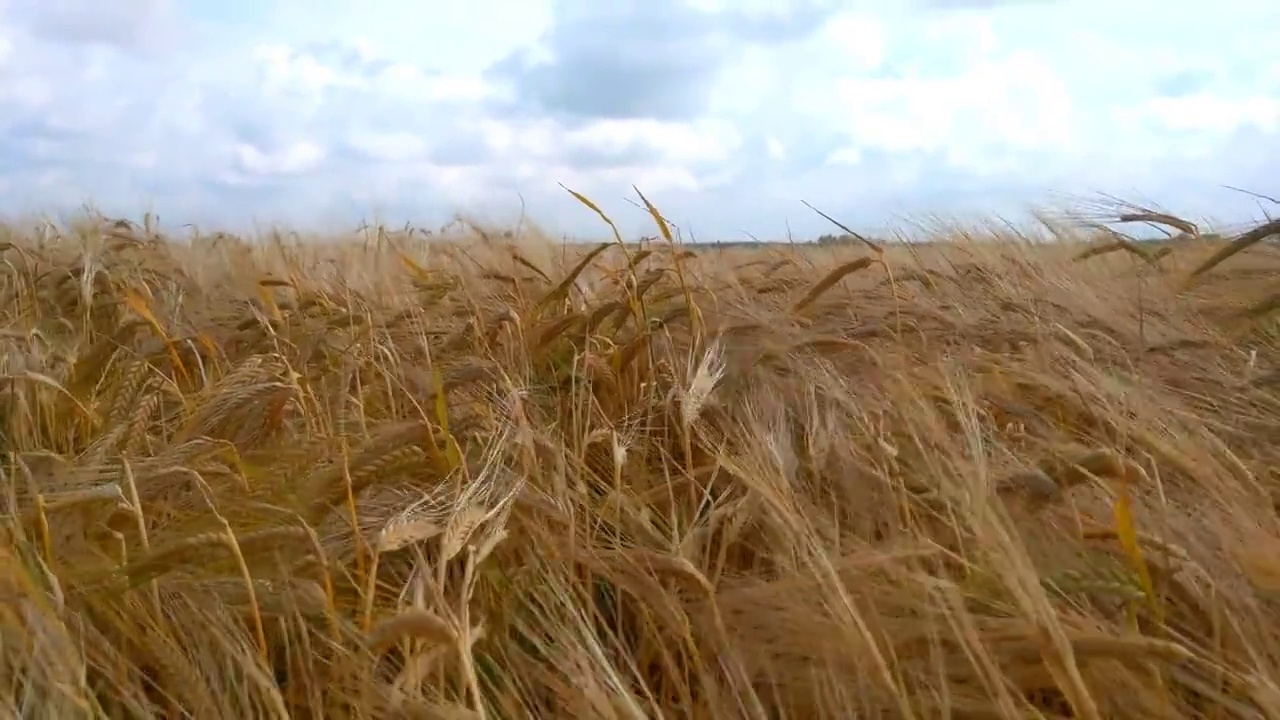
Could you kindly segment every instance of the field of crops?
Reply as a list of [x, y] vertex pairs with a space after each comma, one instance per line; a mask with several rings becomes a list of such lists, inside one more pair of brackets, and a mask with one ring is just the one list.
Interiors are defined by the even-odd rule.
[[1275, 223], [1246, 236], [1227, 261], [1214, 261], [1232, 237], [1143, 246], [1062, 229], [1058, 243], [1030, 242], [1008, 230], [940, 233], [932, 244], [850, 243], [700, 250], [666, 240], [567, 247], [535, 237], [423, 237], [373, 231], [347, 242], [246, 241], [220, 236], [169, 241], [148, 227], [88, 220], [75, 226], [0, 229], [0, 452], [6, 527], [0, 552], [0, 715], [33, 718], [753, 718], [1280, 718], [1280, 324], [1280, 253], [1262, 241]]

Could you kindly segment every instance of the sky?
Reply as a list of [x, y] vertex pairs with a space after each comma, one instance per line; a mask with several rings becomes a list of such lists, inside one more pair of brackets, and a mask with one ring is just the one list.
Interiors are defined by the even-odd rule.
[[807, 237], [834, 230], [803, 201], [859, 230], [926, 215], [961, 218], [1112, 194], [1191, 216], [1245, 223], [1275, 209], [1225, 185], [1280, 196], [1280, 54], [1273, 49], [1280, 5], [1269, 0], [1219, 0], [1213, 3], [1142, 0], [645, 0], [467, 0], [455, 3], [396, 0], [262, 0], [252, 3], [189, 0], [0, 0], [0, 213], [66, 213], [88, 203], [116, 217], [156, 212], [162, 223], [240, 230], [280, 223], [306, 230], [353, 227], [365, 220], [434, 228], [460, 211], [484, 222], [510, 224], [525, 216], [552, 233], [599, 238], [608, 230], [563, 188], [592, 197], [628, 234], [653, 232], [633, 188], [639, 188], [688, 237], [698, 240]]

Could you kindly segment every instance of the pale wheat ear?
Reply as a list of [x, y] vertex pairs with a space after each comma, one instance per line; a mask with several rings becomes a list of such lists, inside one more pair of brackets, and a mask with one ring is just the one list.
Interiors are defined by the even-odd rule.
[[[1277, 460], [1275, 286], [1280, 257], [1248, 228], [1225, 252], [1255, 260], [1194, 267], [1223, 237], [1172, 215], [1113, 201], [1075, 226], [1055, 222], [1051, 242], [1004, 222], [938, 225], [911, 247], [845, 230], [853, 242], [724, 247], [701, 244], [660, 210], [659, 193], [635, 189], [635, 205], [657, 233], [633, 244], [595, 199], [569, 191], [606, 234], [601, 244], [564, 244], [523, 222], [516, 236], [466, 220], [427, 234], [376, 223], [321, 239], [272, 230], [259, 240], [209, 232], [175, 243], [156, 220], [0, 226], [0, 563], [1, 708], [53, 717], [533, 717], [911, 717], [1252, 718], [1280, 716], [1267, 653], [1280, 639], [1274, 620]], [[1112, 222], [1159, 224], [1178, 236], [1154, 247], [1096, 227]]]

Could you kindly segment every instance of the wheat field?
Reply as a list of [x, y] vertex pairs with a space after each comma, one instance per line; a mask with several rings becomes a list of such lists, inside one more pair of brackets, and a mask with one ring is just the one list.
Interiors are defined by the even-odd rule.
[[666, 238], [568, 247], [528, 231], [509, 241], [475, 228], [444, 239], [376, 229], [328, 243], [280, 236], [254, 243], [223, 235], [168, 240], [150, 226], [90, 218], [61, 226], [5, 226], [0, 232], [0, 439], [6, 524], [0, 556], [0, 709], [9, 718], [753, 718], [1280, 718], [1280, 324], [1280, 253], [1259, 240], [1277, 230], [1272, 222], [1234, 242], [1206, 236], [1150, 247], [1082, 227], [1056, 226], [1052, 243], [1000, 229], [938, 231], [932, 243], [701, 249]]

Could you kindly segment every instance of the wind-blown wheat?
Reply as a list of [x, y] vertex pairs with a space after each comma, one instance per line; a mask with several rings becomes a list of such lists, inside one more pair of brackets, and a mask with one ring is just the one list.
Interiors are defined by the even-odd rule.
[[304, 241], [281, 232], [254, 243], [218, 234], [170, 243], [148, 222], [0, 228], [0, 498], [6, 511], [0, 550], [0, 712], [82, 717], [694, 717], [1220, 717], [1240, 720], [1280, 716], [1275, 663], [1280, 445], [1280, 336], [1274, 324], [1276, 255], [1265, 223], [1226, 239], [1170, 215], [1128, 206], [1111, 220], [1165, 224], [1186, 237], [1156, 247], [1078, 225], [1053, 224], [1053, 243], [1029, 242], [1013, 230], [948, 229], [925, 244], [717, 249], [686, 244], [646, 198], [659, 238], [628, 245], [599, 206], [575, 194], [615, 232], [614, 241], [579, 248], [466, 223], [434, 235], [372, 227], [345, 241]]

